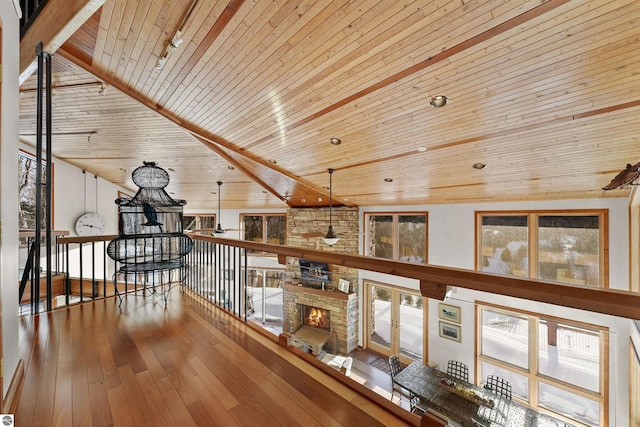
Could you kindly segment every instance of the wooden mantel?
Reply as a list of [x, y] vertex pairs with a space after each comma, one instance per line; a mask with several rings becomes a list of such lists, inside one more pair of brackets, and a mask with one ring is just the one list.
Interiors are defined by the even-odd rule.
[[330, 298], [344, 300], [348, 301], [357, 298], [357, 295], [353, 292], [348, 293], [342, 292], [338, 290], [328, 290], [316, 289], [311, 287], [307, 287], [303, 285], [295, 285], [291, 283], [285, 282], [283, 285], [283, 289], [294, 292], [304, 292], [315, 295], [321, 296], [326, 298]]

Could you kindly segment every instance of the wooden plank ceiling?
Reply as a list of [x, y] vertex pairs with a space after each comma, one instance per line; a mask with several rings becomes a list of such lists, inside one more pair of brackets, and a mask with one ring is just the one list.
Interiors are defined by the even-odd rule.
[[[470, 202], [616, 197], [629, 195], [629, 190], [601, 190], [626, 164], [640, 161], [640, 70], [639, 2], [634, 0], [388, 1], [108, 0], [53, 55], [53, 155], [103, 178], [136, 191], [129, 174], [144, 161], [154, 161], [171, 172], [170, 192], [194, 209], [217, 208], [216, 181], [222, 181], [222, 208], [245, 208], [328, 205], [328, 168], [333, 168], [334, 203], [352, 205], [403, 205]], [[20, 87], [20, 139], [34, 146], [36, 85], [33, 75]], [[178, 30], [183, 41], [169, 53], [161, 70], [157, 65]], [[451, 99], [443, 108], [430, 107], [430, 100], [440, 94]], [[341, 145], [331, 145], [331, 137], [341, 138]], [[487, 164], [482, 170], [472, 168], [475, 163]]]

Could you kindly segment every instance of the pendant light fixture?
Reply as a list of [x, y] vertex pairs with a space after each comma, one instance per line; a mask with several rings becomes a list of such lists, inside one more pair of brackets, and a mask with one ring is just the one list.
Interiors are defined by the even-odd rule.
[[329, 220], [330, 222], [328, 230], [326, 234], [322, 239], [327, 245], [332, 246], [336, 244], [340, 239], [340, 238], [336, 236], [333, 230], [332, 221], [332, 176], [334, 172], [334, 169], [330, 168], [328, 169], [330, 181], [329, 190], [330, 190], [329, 205]]
[[217, 222], [217, 226], [213, 231], [213, 233], [218, 234], [222, 234], [226, 232], [226, 230], [221, 228], [221, 219], [220, 221], [221, 215], [221, 187], [222, 183], [221, 181], [217, 181], [218, 189], [218, 207]]

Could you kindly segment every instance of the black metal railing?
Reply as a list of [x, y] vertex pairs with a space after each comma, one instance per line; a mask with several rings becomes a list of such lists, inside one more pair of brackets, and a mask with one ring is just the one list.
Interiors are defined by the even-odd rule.
[[[41, 281], [47, 277], [41, 266], [45, 264], [36, 262], [36, 255], [40, 253], [47, 253], [51, 252], [51, 275], [54, 276], [60, 275], [64, 270], [62, 263], [62, 257], [56, 240], [69, 234], [68, 231], [52, 231], [53, 240], [51, 251], [46, 250], [47, 240], [45, 236], [40, 236], [36, 240], [36, 231], [28, 229], [19, 230], [19, 264], [20, 268], [19, 297], [19, 301], [31, 306], [31, 312], [37, 312], [36, 307], [41, 300], [40, 296], [46, 294], [47, 290], [41, 288]], [[29, 297], [24, 297], [26, 293]]]
[[247, 272], [248, 259], [246, 251], [242, 248], [201, 240], [195, 238], [193, 249], [187, 257], [187, 262], [189, 273], [186, 280], [185, 286], [209, 300], [214, 304], [246, 320]]
[[22, 15], [20, 21], [20, 38], [22, 38], [36, 19], [44, 7], [48, 2], [48, 0], [20, 0], [20, 4]]

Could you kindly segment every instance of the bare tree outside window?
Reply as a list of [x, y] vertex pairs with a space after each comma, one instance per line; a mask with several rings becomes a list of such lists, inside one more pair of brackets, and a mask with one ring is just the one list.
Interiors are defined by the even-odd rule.
[[533, 212], [516, 214], [504, 213], [493, 214], [485, 213], [477, 213], [479, 229], [478, 240], [478, 269], [487, 272], [537, 278], [556, 282], [606, 287], [607, 272], [603, 257], [606, 252], [607, 234], [606, 210], [588, 211]]
[[[36, 224], [36, 164], [36, 158], [20, 151], [19, 159], [19, 229], [34, 229]], [[42, 202], [41, 213], [41, 228], [45, 226], [46, 199], [45, 196], [45, 187], [43, 186], [41, 190], [41, 198]], [[42, 170], [41, 172], [43, 177], [45, 176], [46, 164], [43, 162], [41, 166]]]
[[241, 214], [241, 223], [243, 224], [244, 236], [244, 240], [266, 243], [283, 245], [285, 241], [286, 217], [281, 214], [275, 214], [271, 215], [265, 214]]
[[392, 259], [410, 262], [421, 263], [427, 263], [427, 215], [423, 213], [409, 214], [398, 214], [365, 214], [367, 255], [381, 258]]

